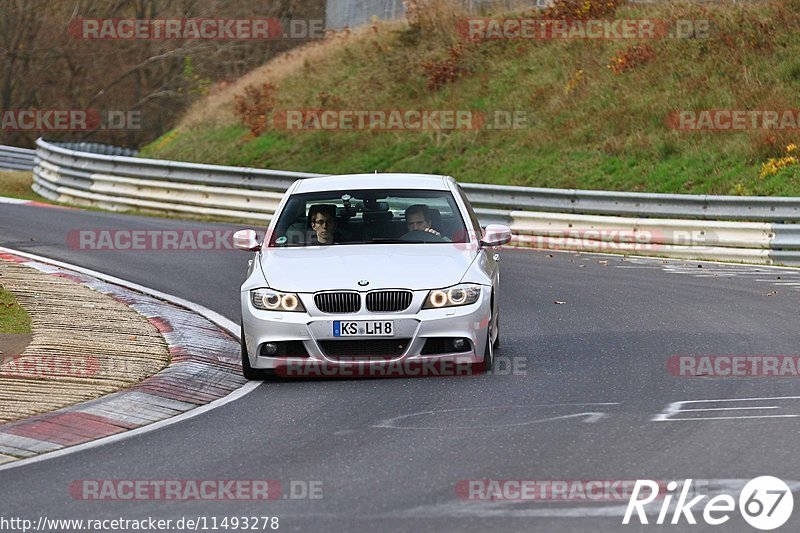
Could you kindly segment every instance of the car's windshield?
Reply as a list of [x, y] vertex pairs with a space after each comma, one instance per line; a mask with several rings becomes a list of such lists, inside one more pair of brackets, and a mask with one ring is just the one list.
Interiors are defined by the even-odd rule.
[[364, 244], [459, 243], [469, 242], [464, 221], [452, 194], [448, 191], [431, 190], [371, 189], [367, 190], [343, 190], [296, 194], [289, 199], [281, 213], [269, 241], [268, 247]]

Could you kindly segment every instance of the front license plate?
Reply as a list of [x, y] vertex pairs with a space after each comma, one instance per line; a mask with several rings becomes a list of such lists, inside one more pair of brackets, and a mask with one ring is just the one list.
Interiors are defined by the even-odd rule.
[[394, 336], [393, 321], [333, 321], [333, 337], [358, 336]]

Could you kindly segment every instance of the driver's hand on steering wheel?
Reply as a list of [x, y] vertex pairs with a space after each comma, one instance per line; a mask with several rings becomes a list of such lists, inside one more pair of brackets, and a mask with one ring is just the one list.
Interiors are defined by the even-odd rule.
[[424, 231], [432, 234], [438, 237], [442, 237], [441, 233], [438, 231], [432, 228], [428, 228], [426, 229], [422, 231]]

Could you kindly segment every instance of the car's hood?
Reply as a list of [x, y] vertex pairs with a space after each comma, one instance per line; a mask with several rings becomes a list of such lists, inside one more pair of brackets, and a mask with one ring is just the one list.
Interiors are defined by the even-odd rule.
[[[335, 289], [366, 290], [382, 288], [408, 288], [414, 290], [444, 287], [460, 282], [475, 256], [475, 252], [469, 245], [443, 244], [368, 244], [364, 245], [336, 245], [320, 247], [266, 248], [261, 255], [262, 270], [269, 286], [278, 290], [293, 292], [312, 292]], [[369, 281], [368, 285], [358, 285], [363, 280]]]

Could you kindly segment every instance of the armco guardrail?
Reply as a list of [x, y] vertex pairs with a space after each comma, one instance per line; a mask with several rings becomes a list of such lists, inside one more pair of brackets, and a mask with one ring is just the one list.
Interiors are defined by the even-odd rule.
[[473, 203], [497, 208], [587, 214], [715, 220], [800, 221], [800, 198], [788, 197], [769, 197], [669, 194], [617, 192], [565, 189], [554, 189], [502, 186], [483, 184], [463, 184]]
[[39, 139], [37, 145], [33, 190], [48, 199], [82, 205], [93, 205], [110, 209], [137, 209], [269, 221], [286, 188], [296, 179], [317, 176], [313, 174], [197, 164], [171, 161], [85, 153], [58, 146]]
[[[514, 246], [601, 251], [618, 251], [663, 256], [800, 265], [800, 223], [800, 198], [747, 197], [632, 193], [516, 187], [464, 183], [463, 187], [484, 223], [501, 222], [511, 226], [515, 234]], [[33, 189], [44, 197], [57, 201], [115, 209], [137, 209], [176, 213], [186, 213], [268, 221], [287, 187], [296, 179], [323, 176], [318, 174], [199, 164], [89, 153], [60, 146], [38, 139]]]
[[35, 150], [0, 145], [0, 170], [31, 170], [34, 166], [34, 158]]
[[81, 142], [54, 142], [50, 143], [63, 148], [81, 152], [87, 152], [97, 154], [133, 157], [138, 154], [138, 150], [101, 143], [80, 141]]

